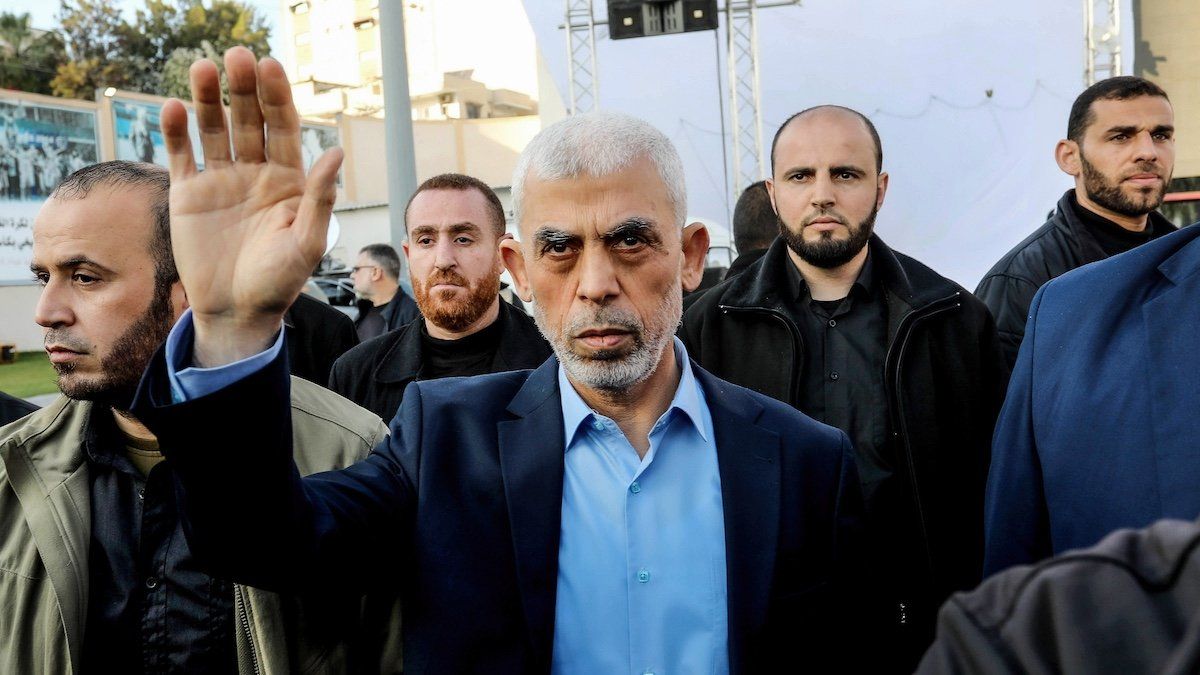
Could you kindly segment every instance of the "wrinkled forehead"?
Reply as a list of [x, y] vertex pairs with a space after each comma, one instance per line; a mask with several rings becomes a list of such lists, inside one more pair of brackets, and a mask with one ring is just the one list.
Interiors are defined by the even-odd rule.
[[581, 175], [548, 179], [533, 175], [526, 178], [524, 200], [519, 225], [523, 240], [538, 229], [548, 226], [582, 235], [603, 232], [624, 221], [636, 219], [656, 229], [676, 229], [674, 209], [669, 190], [655, 165], [649, 159], [639, 158], [623, 168], [603, 175]]

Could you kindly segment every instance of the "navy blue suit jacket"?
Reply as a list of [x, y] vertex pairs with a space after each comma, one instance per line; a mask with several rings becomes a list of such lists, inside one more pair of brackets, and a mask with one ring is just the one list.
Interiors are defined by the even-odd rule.
[[[399, 587], [404, 611], [404, 664], [406, 673], [548, 673], [552, 646], [564, 462], [563, 425], [554, 358], [536, 370], [412, 383], [386, 440], [365, 460], [344, 470], [301, 479], [292, 463], [285, 353], [264, 370], [209, 396], [172, 405], [161, 349], [144, 377], [134, 413], [154, 431], [176, 472], [186, 532], [197, 556], [211, 572], [262, 588], [305, 592]], [[781, 403], [720, 380], [693, 366], [710, 406], [718, 451], [727, 548], [730, 658], [733, 672], [759, 672], [781, 653], [810, 664], [847, 656], [838, 646], [850, 630], [839, 618], [858, 608], [841, 576], [858, 568], [848, 541], [858, 526], [861, 500], [850, 442], [842, 432], [816, 422]]]
[[1028, 325], [994, 437], [985, 508], [985, 575], [1075, 548], [1091, 546], [1108, 533], [1122, 527], [1142, 527], [1164, 517], [1194, 520], [1200, 513], [1200, 226], [1191, 226], [1107, 260], [1087, 265], [1045, 284], [1032, 301]]

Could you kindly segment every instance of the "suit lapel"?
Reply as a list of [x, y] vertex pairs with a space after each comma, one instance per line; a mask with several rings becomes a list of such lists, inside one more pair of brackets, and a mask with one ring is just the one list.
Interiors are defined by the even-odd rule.
[[1142, 307], [1148, 363], [1147, 372], [1134, 374], [1148, 379], [1152, 422], [1148, 425], [1153, 435], [1164, 517], [1196, 518], [1194, 491], [1200, 480], [1200, 465], [1195, 460], [1196, 443], [1200, 436], [1200, 415], [1190, 408], [1200, 399], [1200, 313], [1200, 238], [1195, 238], [1160, 265], [1162, 290], [1145, 302]]
[[755, 424], [762, 411], [762, 406], [745, 393], [714, 377], [693, 363], [695, 373], [704, 390], [714, 427], [724, 513], [727, 579], [730, 663], [746, 663], [752, 655], [744, 653], [749, 638], [761, 631], [766, 621], [775, 566], [781, 495], [780, 438], [774, 433]]
[[531, 374], [507, 409], [518, 418], [498, 423], [500, 461], [523, 608], [534, 652], [548, 671], [550, 663], [554, 624], [564, 465], [563, 422], [557, 383], [557, 361], [551, 358]]

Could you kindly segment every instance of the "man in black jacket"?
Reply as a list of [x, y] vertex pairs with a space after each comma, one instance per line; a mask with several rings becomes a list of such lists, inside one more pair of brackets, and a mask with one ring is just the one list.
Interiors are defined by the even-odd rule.
[[361, 297], [357, 303], [359, 314], [354, 324], [360, 341], [365, 341], [408, 324], [419, 315], [417, 305], [402, 289], [399, 282], [402, 266], [398, 253], [392, 246], [382, 243], [367, 245], [360, 252], [350, 277], [355, 290]]
[[1001, 258], [980, 283], [975, 293], [989, 307], [995, 319], [1010, 369], [1015, 362], [1034, 293], [1046, 282], [1073, 269], [1124, 252], [1177, 229], [1156, 210], [1162, 203], [1174, 164], [1173, 110], [1163, 89], [1139, 77], [1123, 76], [1103, 80], [1085, 90], [1074, 102], [1069, 117], [1067, 138], [1058, 142], [1054, 155], [1062, 171], [1074, 177], [1076, 187], [1064, 194], [1048, 221]]
[[443, 174], [423, 182], [410, 199], [405, 211], [408, 239], [403, 245], [408, 261], [414, 293], [422, 315], [401, 329], [367, 341], [338, 358], [330, 378], [330, 388], [390, 421], [401, 405], [405, 388], [412, 381], [535, 368], [548, 358], [552, 351], [528, 315], [501, 299], [499, 276], [503, 268], [498, 243], [512, 236], [505, 233], [505, 215], [502, 205], [490, 187], [475, 178], [458, 174]]
[[779, 232], [779, 222], [772, 205], [765, 181], [758, 181], [748, 186], [737, 201], [733, 216], [733, 235], [734, 243], [739, 255], [731, 264], [726, 274], [725, 279], [732, 278], [743, 272], [765, 254]]
[[823, 106], [798, 113], [779, 129], [772, 148], [773, 179], [766, 182], [781, 223], [781, 235], [755, 267], [709, 291], [685, 314], [682, 336], [692, 356], [719, 377], [783, 400], [817, 419], [845, 430], [854, 442], [872, 538], [872, 578], [863, 584], [876, 592], [863, 624], [883, 623], [870, 635], [884, 668], [909, 672], [932, 638], [936, 608], [952, 592], [979, 582], [982, 548], [982, 504], [993, 426], [1003, 399], [1005, 372], [994, 324], [985, 306], [963, 289], [913, 259], [891, 250], [872, 231], [876, 212], [883, 202], [888, 182], [877, 133], [867, 118], [847, 108]]

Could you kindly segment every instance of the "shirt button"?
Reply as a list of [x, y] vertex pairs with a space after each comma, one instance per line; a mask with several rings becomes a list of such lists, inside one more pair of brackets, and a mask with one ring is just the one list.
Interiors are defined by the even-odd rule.
[[159, 582], [156, 577], [151, 576], [146, 578], [145, 583], [146, 588], [152, 590], [157, 588]]
[[837, 321], [836, 320], [831, 318], [830, 320], [829, 318], [828, 325], [831, 327], [836, 327], [837, 323]]
[[631, 484], [629, 489], [631, 493], [636, 494], [640, 493], [641, 489], [640, 484], [636, 481]]
[[839, 373], [835, 372], [831, 372], [829, 376], [830, 380], [835, 381], [836, 381], [840, 378]]
[[145, 489], [143, 488], [139, 488], [137, 494], [139, 499], [144, 500], [145, 496]]
[[647, 583], [650, 578], [650, 574], [648, 570], [641, 568], [637, 573], [637, 580], [641, 583]]

